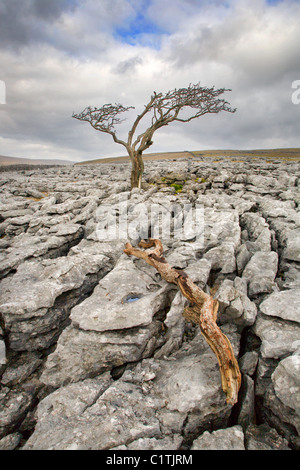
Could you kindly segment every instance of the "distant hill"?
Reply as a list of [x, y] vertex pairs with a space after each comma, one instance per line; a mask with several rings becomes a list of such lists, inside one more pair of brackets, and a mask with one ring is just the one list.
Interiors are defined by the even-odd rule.
[[[181, 152], [173, 152], [153, 153], [143, 154], [143, 160], [145, 161], [149, 160], [166, 159], [170, 159], [183, 158], [192, 157], [191, 152], [187, 151], [183, 151]], [[128, 156], [113, 157], [103, 158], [92, 160], [85, 161], [74, 164], [76, 165], [93, 164], [104, 163], [108, 163], [129, 162], [129, 156]]]
[[41, 165], [70, 165], [75, 163], [76, 162], [66, 160], [50, 159], [52, 160], [40, 159], [33, 159], [17, 157], [12, 157], [4, 156], [0, 155], [0, 165], [15, 165], [20, 164]]
[[[228, 158], [232, 157], [236, 158], [245, 156], [255, 158], [261, 158], [261, 157], [272, 160], [276, 159], [285, 160], [300, 160], [300, 148], [285, 148], [281, 149], [266, 149], [244, 150], [209, 150], [189, 151], [173, 152], [153, 153], [143, 154], [143, 161], [168, 159], [205, 157], [212, 158]], [[75, 165], [82, 165], [104, 163], [114, 163], [129, 162], [129, 156], [121, 156], [119, 157], [102, 158], [75, 163]]]

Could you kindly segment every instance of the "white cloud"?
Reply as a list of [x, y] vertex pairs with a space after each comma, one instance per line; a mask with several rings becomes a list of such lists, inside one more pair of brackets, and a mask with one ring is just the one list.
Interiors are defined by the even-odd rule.
[[[71, 119], [72, 111], [78, 112], [88, 105], [100, 106], [105, 103], [116, 102], [136, 106], [136, 111], [128, 113], [128, 121], [119, 129], [123, 137], [135, 115], [149, 99], [153, 91], [165, 91], [201, 81], [201, 85], [232, 88], [225, 98], [239, 109], [235, 115], [225, 113], [203, 117], [188, 124], [171, 125], [159, 131], [154, 137], [154, 144], [149, 151], [164, 151], [209, 148], [239, 148], [287, 146], [299, 146], [299, 106], [293, 105], [291, 83], [300, 78], [299, 59], [300, 28], [299, 24], [300, 6], [298, 2], [287, 0], [269, 7], [264, 0], [199, 1], [195, 0], [117, 0], [113, 2], [106, 0], [64, 0], [56, 3], [56, 9], [38, 13], [42, 18], [30, 37], [30, 27], [37, 10], [30, 10], [32, 15], [27, 21], [12, 17], [13, 9], [9, 10], [8, 20], [23, 26], [24, 45], [20, 44], [21, 34], [0, 46], [1, 80], [6, 81], [7, 105], [0, 105], [0, 154], [38, 158], [87, 159], [103, 156], [124, 154], [124, 148], [116, 145], [109, 136], [95, 131], [87, 124]], [[134, 35], [132, 42], [120, 32], [130, 24]], [[32, 7], [34, 0], [25, 0], [26, 8]], [[148, 32], [143, 34], [143, 21]], [[135, 20], [139, 27], [134, 32]], [[148, 31], [153, 24], [153, 34]]]

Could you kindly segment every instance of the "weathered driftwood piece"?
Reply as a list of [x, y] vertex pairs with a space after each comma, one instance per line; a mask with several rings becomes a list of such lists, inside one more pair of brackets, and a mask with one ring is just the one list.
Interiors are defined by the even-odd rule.
[[216, 323], [218, 307], [218, 302], [209, 295], [204, 292], [196, 285], [191, 280], [184, 271], [171, 267], [162, 255], [163, 251], [162, 243], [156, 239], [150, 239], [149, 242], [141, 241], [139, 247], [146, 249], [153, 248], [150, 250], [145, 251], [133, 247], [130, 243], [126, 243], [124, 252], [128, 255], [132, 255], [145, 260], [150, 265], [156, 268], [165, 281], [178, 285], [182, 293], [189, 301], [190, 305], [185, 308], [182, 315], [188, 320], [199, 324], [202, 333], [211, 348], [217, 357], [220, 369], [222, 384], [222, 388], [226, 395], [228, 403], [233, 405], [237, 402], [239, 389], [241, 382], [241, 376], [238, 364], [233, 352], [231, 344], [227, 337], [224, 335]]

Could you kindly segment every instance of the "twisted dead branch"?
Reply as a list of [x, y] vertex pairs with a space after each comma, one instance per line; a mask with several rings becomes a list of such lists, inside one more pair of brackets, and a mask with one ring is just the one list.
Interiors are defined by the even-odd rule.
[[126, 243], [124, 252], [128, 255], [143, 259], [150, 265], [157, 269], [163, 279], [178, 286], [183, 294], [191, 304], [183, 310], [183, 316], [188, 320], [199, 324], [201, 331], [207, 342], [215, 354], [219, 364], [222, 384], [222, 388], [226, 395], [226, 402], [233, 405], [237, 402], [239, 389], [241, 384], [241, 376], [238, 364], [233, 352], [232, 346], [229, 340], [222, 332], [216, 323], [218, 308], [218, 302], [209, 295], [204, 292], [196, 285], [191, 280], [184, 271], [171, 267], [163, 256], [163, 246], [159, 239], [150, 239], [149, 242], [141, 241], [138, 245], [145, 250], [134, 248], [130, 243]]

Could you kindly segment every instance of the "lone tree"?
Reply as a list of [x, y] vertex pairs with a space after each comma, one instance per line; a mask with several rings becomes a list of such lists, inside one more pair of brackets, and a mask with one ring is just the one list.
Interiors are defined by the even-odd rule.
[[[142, 156], [143, 152], [153, 144], [152, 138], [155, 131], [169, 124], [174, 121], [187, 122], [209, 113], [218, 113], [221, 111], [225, 111], [233, 113], [236, 109], [231, 108], [229, 103], [223, 99], [218, 98], [225, 92], [231, 90], [223, 88], [219, 89], [203, 87], [199, 83], [195, 85], [190, 84], [187, 88], [174, 89], [165, 93], [154, 93], [142, 113], [138, 115], [128, 133], [127, 142], [118, 138], [115, 129], [115, 125], [124, 121], [119, 116], [130, 109], [134, 109], [133, 106], [125, 107], [120, 104], [106, 104], [99, 108], [93, 107], [88, 107], [78, 114], [73, 113], [72, 117], [82, 121], [87, 121], [95, 129], [102, 132], [110, 134], [115, 142], [124, 146], [128, 153], [132, 163], [131, 180], [131, 188], [141, 187], [142, 177], [144, 166]], [[140, 133], [137, 132], [142, 119], [147, 115], [151, 117], [151, 123], [147, 129]]]

